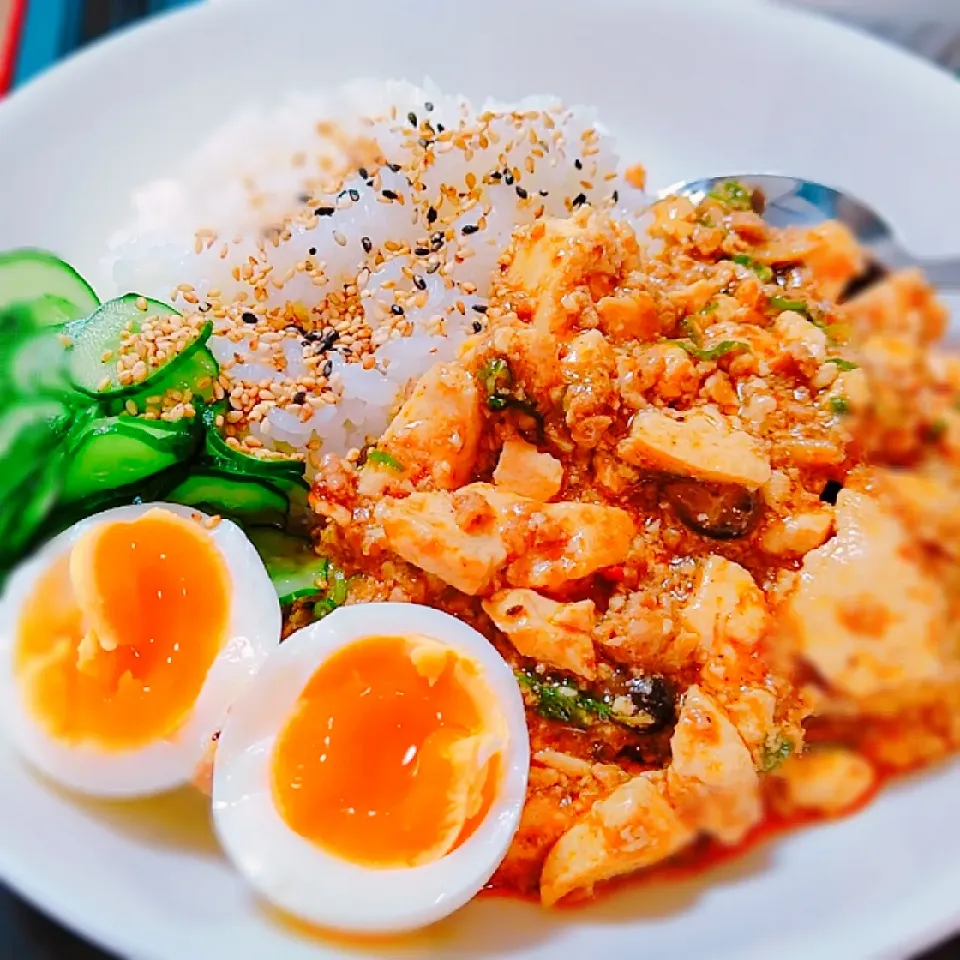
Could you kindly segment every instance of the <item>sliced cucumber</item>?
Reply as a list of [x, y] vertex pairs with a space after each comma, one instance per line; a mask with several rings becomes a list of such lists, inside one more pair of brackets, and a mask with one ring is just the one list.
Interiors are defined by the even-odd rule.
[[189, 470], [189, 464], [178, 464], [173, 467], [129, 485], [114, 488], [71, 503], [64, 503], [62, 495], [55, 511], [44, 524], [36, 539], [47, 539], [57, 535], [80, 520], [116, 506], [167, 500], [169, 492], [185, 479]]
[[134, 485], [189, 459], [199, 443], [201, 426], [194, 420], [182, 420], [172, 423], [120, 416], [116, 417], [97, 417], [73, 433], [68, 441], [71, 452], [61, 497], [65, 504], [102, 496], [113, 490]]
[[[182, 354], [162, 371], [162, 375], [151, 385], [150, 392], [161, 395], [173, 390], [183, 393], [188, 390], [197, 398], [205, 402], [211, 401], [213, 394], [213, 384], [219, 376], [219, 365], [206, 343], [212, 331], [212, 324], [206, 326], [197, 339], [190, 344]], [[144, 395], [151, 395], [148, 391], [143, 391]]]
[[38, 329], [24, 335], [12, 336], [0, 339], [0, 390], [28, 398], [50, 395], [66, 398], [82, 397], [75, 392], [66, 371], [66, 352], [52, 329]]
[[[48, 325], [45, 321], [55, 323], [88, 315], [97, 309], [99, 301], [91, 286], [70, 266], [51, 253], [37, 249], [18, 249], [0, 255], [0, 312], [17, 305], [29, 305], [50, 297], [49, 303], [33, 313], [34, 319], [40, 325]], [[58, 303], [63, 310], [45, 309]], [[67, 317], [61, 319], [61, 313], [68, 313]]]
[[288, 501], [284, 494], [268, 483], [215, 469], [194, 470], [187, 479], [170, 492], [168, 500], [230, 518], [248, 526], [284, 526], [289, 508]]
[[219, 375], [219, 365], [204, 342], [193, 341], [182, 354], [163, 367], [157, 376], [150, 377], [146, 382], [147, 386], [132, 394], [113, 394], [111, 399], [102, 401], [107, 412], [117, 414], [125, 410], [129, 401], [133, 402], [139, 413], [156, 408], [156, 398], [163, 398], [173, 390], [183, 395], [190, 389], [192, 396], [190, 402], [196, 407], [207, 402], [213, 396], [213, 384]]
[[6, 502], [12, 491], [24, 481], [40, 462], [51, 456], [60, 444], [64, 442], [73, 422], [73, 417], [69, 409], [62, 403], [51, 399], [37, 402], [26, 402], [14, 401], [8, 405], [0, 418], [0, 501], [3, 505], [3, 513], [12, 509]]
[[288, 605], [296, 600], [318, 595], [326, 590], [325, 578], [330, 568], [329, 559], [318, 555], [309, 541], [271, 528], [255, 528], [247, 531], [265, 566], [278, 595], [281, 605]]
[[145, 393], [157, 388], [162, 379], [171, 376], [178, 365], [189, 361], [195, 350], [204, 346], [212, 331], [212, 323], [206, 322], [197, 335], [184, 350], [150, 372], [148, 376], [138, 382], [122, 385], [117, 381], [116, 354], [127, 330], [137, 331], [146, 318], [160, 316], [180, 316], [178, 312], [168, 305], [133, 294], [128, 294], [104, 304], [89, 316], [66, 325], [62, 331], [71, 341], [68, 364], [73, 383], [80, 390], [99, 399], [124, 398]]
[[0, 566], [5, 566], [19, 560], [23, 553], [37, 541], [39, 532], [53, 512], [58, 503], [65, 476], [64, 467], [68, 456], [66, 445], [62, 445], [50, 455], [34, 463], [34, 468], [7, 500], [0, 524]]
[[203, 456], [203, 461], [218, 470], [276, 484], [285, 483], [302, 483], [305, 488], [309, 489], [304, 480], [305, 464], [301, 461], [288, 459], [257, 457], [233, 448], [226, 443], [216, 424], [217, 417], [225, 411], [225, 404], [204, 407], [203, 417], [206, 428]]
[[69, 301], [59, 297], [44, 296], [35, 300], [16, 302], [0, 309], [0, 336], [7, 338], [13, 335], [20, 335], [41, 330], [57, 330], [69, 321], [75, 320], [86, 314]]

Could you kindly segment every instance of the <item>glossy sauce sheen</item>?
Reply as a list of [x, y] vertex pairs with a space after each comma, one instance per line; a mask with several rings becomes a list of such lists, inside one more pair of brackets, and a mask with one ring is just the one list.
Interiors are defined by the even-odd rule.
[[163, 511], [153, 511], [132, 522], [116, 522], [93, 528], [39, 578], [20, 618], [15, 667], [36, 718], [52, 736], [69, 743], [92, 743], [107, 749], [132, 749], [175, 732], [193, 705], [225, 637], [230, 603], [230, 584], [224, 562], [206, 531], [194, 523]]
[[[445, 754], [451, 743], [482, 731], [482, 718], [472, 695], [451, 667], [460, 658], [451, 650], [447, 666], [431, 685], [410, 659], [410, 641], [402, 637], [375, 637], [355, 642], [334, 654], [318, 668], [300, 695], [295, 712], [278, 739], [273, 761], [273, 789], [278, 808], [291, 829], [341, 858], [367, 865], [385, 867], [411, 863], [442, 842], [451, 792], [457, 784], [458, 770]], [[486, 788], [480, 812], [460, 831], [459, 843], [489, 807], [491, 790]], [[487, 786], [495, 780], [492, 770], [487, 772]]]

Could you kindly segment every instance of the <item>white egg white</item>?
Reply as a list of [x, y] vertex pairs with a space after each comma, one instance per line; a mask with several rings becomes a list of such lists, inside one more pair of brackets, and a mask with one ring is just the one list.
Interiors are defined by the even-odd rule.
[[[268, 660], [257, 679], [236, 702], [218, 743], [213, 780], [213, 809], [215, 828], [229, 857], [254, 888], [270, 902], [293, 915], [326, 928], [350, 933], [397, 933], [425, 926], [453, 912], [477, 894], [500, 864], [517, 829], [526, 789], [529, 764], [529, 744], [522, 699], [512, 670], [483, 636], [456, 618], [429, 607], [403, 603], [369, 603], [345, 607], [290, 636]], [[289, 719], [303, 689], [320, 664], [337, 651], [359, 639], [375, 636], [424, 636], [444, 643], [476, 663], [506, 722], [507, 742], [498, 793], [485, 820], [465, 842], [438, 860], [417, 867], [378, 869], [355, 864], [330, 854], [289, 828], [276, 806], [270, 779], [275, 742]]]
[[68, 744], [52, 737], [37, 721], [27, 705], [13, 669], [19, 616], [38, 579], [91, 528], [106, 523], [135, 520], [156, 507], [187, 518], [204, 515], [190, 508], [162, 502], [114, 508], [83, 520], [50, 541], [13, 573], [0, 600], [0, 713], [6, 732], [21, 755], [44, 775], [72, 790], [93, 796], [116, 798], [144, 796], [188, 784], [232, 704], [279, 642], [282, 622], [278, 598], [256, 550], [238, 526], [223, 519], [208, 531], [226, 566], [231, 588], [229, 618], [224, 642], [184, 723], [170, 737], [136, 748], [112, 751], [93, 744]]

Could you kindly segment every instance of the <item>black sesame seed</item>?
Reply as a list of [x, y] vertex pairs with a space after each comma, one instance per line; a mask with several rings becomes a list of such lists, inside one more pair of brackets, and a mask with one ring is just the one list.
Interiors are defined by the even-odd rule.
[[427, 221], [430, 225], [436, 221], [438, 215], [436, 210], [433, 206], [429, 206], [427, 213]]
[[499, 181], [503, 175], [500, 171], [493, 171], [490, 175], [490, 179], [495, 181]]
[[511, 171], [506, 171], [503, 178], [505, 183], [508, 185], [514, 185], [514, 177]]
[[390, 170], [396, 173], [400, 172], [401, 166], [398, 164], [390, 163], [388, 166]]
[[431, 251], [426, 247], [418, 246], [414, 248], [414, 254], [418, 256], [427, 256]]
[[361, 167], [357, 170], [359, 177], [363, 180], [367, 180], [369, 177], [369, 173], [365, 167]]
[[579, 193], [572, 201], [572, 207], [577, 208], [585, 204], [587, 199], [584, 193]]
[[392, 201], [398, 199], [396, 192], [390, 189], [383, 189], [381, 192], [383, 197], [387, 199]]
[[612, 198], [614, 203], [618, 202], [619, 198], [619, 193], [616, 189], [612, 194]]
[[430, 240], [431, 246], [435, 249], [439, 249], [443, 244], [445, 240], [444, 232], [438, 231], [432, 235]]
[[258, 322], [256, 317], [253, 313], [249, 312], [242, 312], [241, 318], [244, 322], [250, 324], [254, 324]]
[[476, 303], [471, 306], [473, 310], [478, 313], [485, 314], [488, 308], [486, 304]]
[[441, 123], [437, 123], [436, 125], [436, 129], [437, 133], [441, 133], [443, 132], [445, 128], [443, 124]]
[[204, 303], [199, 306], [199, 313], [205, 313], [211, 309], [211, 305], [208, 303]]
[[370, 237], [364, 236], [361, 240], [361, 244], [364, 251], [369, 254], [372, 250], [373, 246]]
[[483, 328], [483, 324], [479, 320], [475, 320], [472, 324], [472, 328], [475, 333], [480, 333]]
[[318, 216], [332, 216], [336, 209], [332, 206], [321, 206], [316, 208], [314, 212]]
[[307, 193], [300, 193], [297, 198], [298, 202], [302, 204], [306, 204], [310, 202], [311, 198], [311, 195]]
[[418, 119], [415, 113], [411, 111], [408, 113], [407, 118], [410, 124], [415, 127], [418, 126]]
[[354, 188], [350, 188], [348, 192], [350, 199], [355, 202], [360, 199], [360, 194], [358, 190]]
[[331, 360], [328, 360], [324, 365], [321, 372], [324, 377], [328, 377], [332, 374], [333, 365]]
[[581, 159], [578, 158], [574, 160], [574, 165], [577, 170], [582, 170], [583, 166]]
[[476, 233], [479, 229], [478, 225], [471, 224], [467, 224], [462, 227], [462, 232], [464, 235], [468, 235]]
[[435, 109], [435, 105], [429, 101], [424, 102], [424, 108], [427, 112], [431, 112]]
[[331, 349], [336, 341], [339, 339], [340, 333], [335, 329], [331, 329], [324, 332], [318, 344], [318, 350], [321, 352], [325, 352]]
[[404, 311], [403, 307], [396, 303], [391, 306], [391, 313], [396, 316], [400, 316], [404, 315]]
[[306, 401], [306, 395], [305, 391], [298, 391], [294, 396], [292, 401], [294, 404], [301, 405]]
[[308, 250], [309, 255], [314, 256], [316, 255], [317, 251], [316, 247], [310, 247]]
[[515, 188], [516, 193], [520, 199], [527, 199], [528, 193], [526, 189], [518, 185]]
[[426, 283], [423, 278], [415, 275], [413, 278], [413, 282], [416, 288], [422, 291], [426, 289]]
[[546, 197], [549, 195], [549, 191], [545, 190], [546, 189], [542, 189], [538, 191], [540, 196], [542, 197]]

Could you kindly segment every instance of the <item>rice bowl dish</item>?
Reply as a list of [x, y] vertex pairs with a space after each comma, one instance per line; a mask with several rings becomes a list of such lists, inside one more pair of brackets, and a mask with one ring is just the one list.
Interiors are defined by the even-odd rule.
[[[168, 701], [142, 741], [118, 745], [95, 717], [121, 686], [137, 685], [137, 711], [156, 703], [154, 634], [129, 632], [168, 546], [121, 590], [105, 543], [136, 553], [149, 520], [182, 540], [182, 557], [207, 556], [222, 516], [242, 527], [235, 550], [255, 550], [268, 577], [284, 619], [212, 722], [178, 774], [208, 793], [225, 851], [263, 898], [313, 923], [355, 933], [410, 930], [455, 910], [484, 886], [554, 904], [587, 900], [612, 880], [670, 864], [695, 865], [771, 831], [857, 810], [893, 775], [949, 757], [960, 743], [956, 615], [960, 362], [941, 345], [948, 314], [920, 274], [897, 272], [855, 293], [868, 261], [841, 225], [775, 229], [763, 220], [763, 198], [734, 180], [700, 202], [645, 196], [643, 166], [623, 157], [590, 111], [543, 99], [477, 106], [429, 87], [363, 82], [326, 97], [294, 96], [272, 113], [246, 114], [214, 133], [175, 178], [147, 185], [137, 198], [137, 221], [117, 232], [106, 259], [116, 298], [102, 302], [66, 264], [28, 250], [9, 253], [0, 281], [19, 401], [6, 416], [10, 452], [30, 441], [50, 462], [9, 474], [7, 495], [23, 509], [7, 523], [2, 639], [14, 730], [41, 728], [64, 748], [62, 766], [31, 756], [31, 736], [15, 738], [27, 761], [82, 792], [103, 793], [82, 758], [175, 742], [195, 704]], [[382, 909], [333, 908], [307, 888], [312, 869], [320, 890], [378, 891]], [[344, 844], [360, 814], [386, 827], [379, 849]], [[436, 910], [402, 889], [440, 875], [451, 896]], [[178, 584], [200, 598], [216, 579], [189, 561]], [[192, 661], [187, 613], [153, 613], [183, 644]], [[64, 529], [73, 552], [45, 567], [44, 543]], [[207, 628], [208, 656], [229, 642], [226, 616]], [[153, 500], [158, 513], [117, 520], [110, 510]], [[76, 689], [93, 691], [76, 714], [54, 706]], [[279, 854], [247, 840], [269, 821]], [[187, 510], [197, 527], [187, 536], [165, 513]], [[125, 793], [158, 788], [135, 768]], [[324, 797], [321, 819], [300, 808], [302, 796]], [[57, 621], [43, 609], [52, 591], [65, 600]], [[22, 345], [45, 362], [20, 367]], [[244, 586], [223, 587], [224, 610]]]

